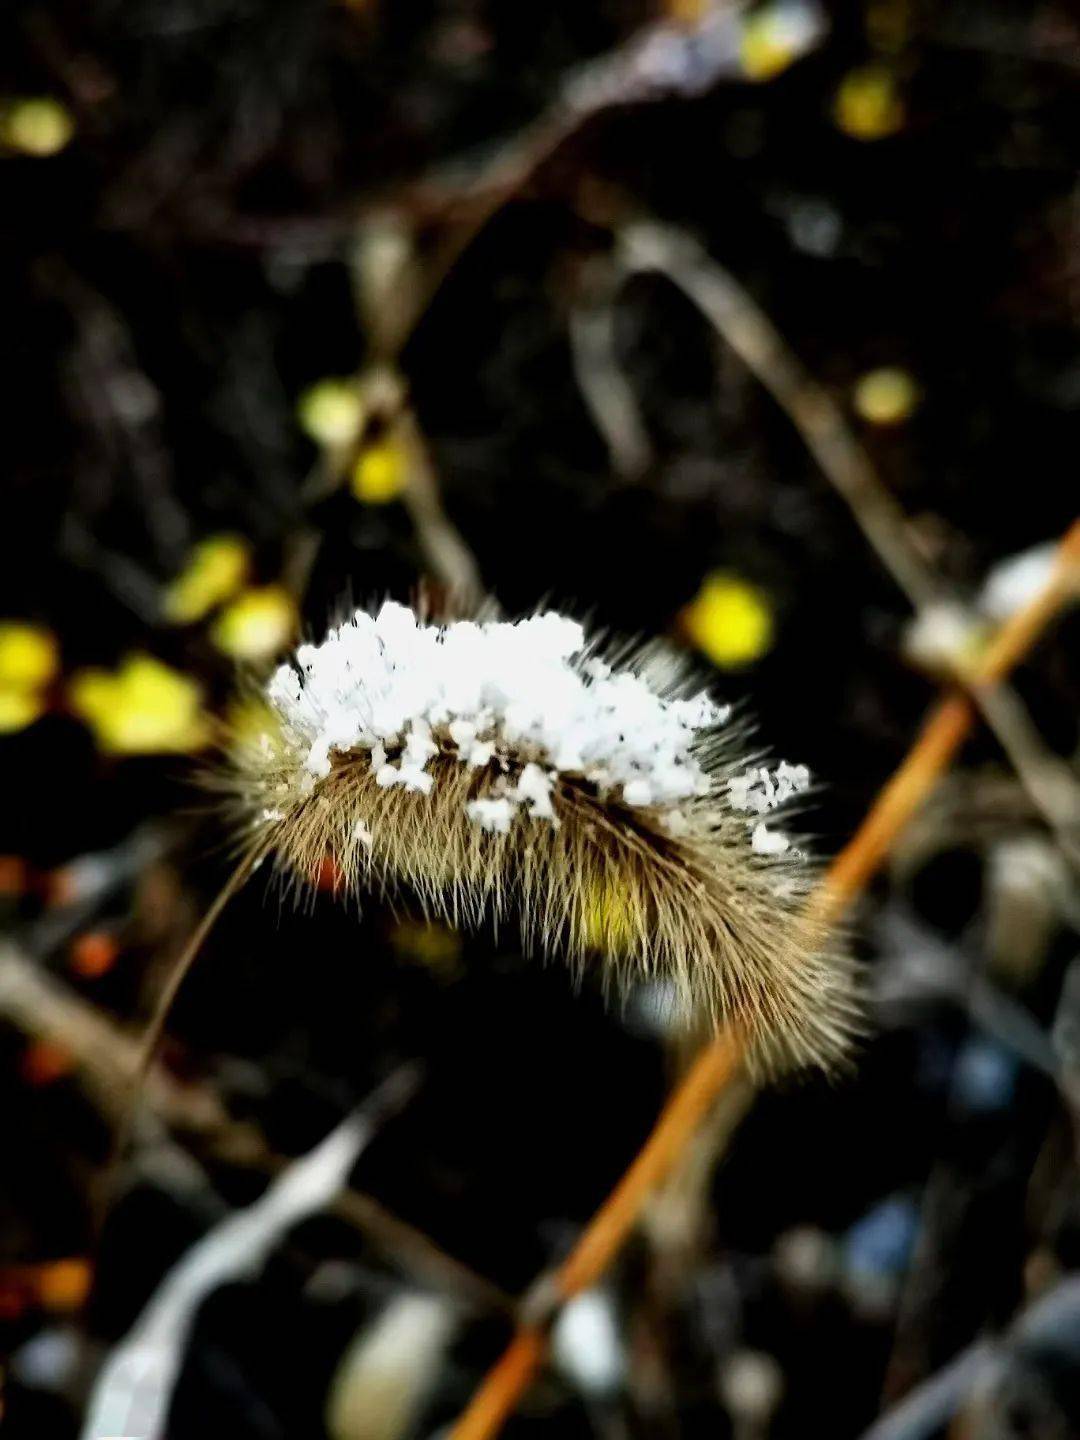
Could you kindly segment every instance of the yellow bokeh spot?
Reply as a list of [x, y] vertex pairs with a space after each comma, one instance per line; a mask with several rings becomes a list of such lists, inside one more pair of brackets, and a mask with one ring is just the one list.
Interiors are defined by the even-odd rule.
[[287, 646], [295, 633], [297, 618], [295, 602], [289, 592], [279, 584], [247, 589], [228, 605], [216, 619], [211, 630], [211, 641], [225, 654], [237, 660], [257, 661], [270, 658]]
[[588, 886], [579, 913], [580, 941], [585, 947], [611, 955], [619, 956], [629, 954], [641, 941], [633, 910], [626, 896], [608, 882], [596, 880]]
[[389, 937], [393, 949], [399, 957], [416, 962], [437, 973], [452, 974], [458, 970], [462, 952], [462, 939], [456, 931], [438, 922], [406, 919], [398, 921], [393, 927]]
[[297, 415], [302, 431], [316, 443], [329, 449], [352, 444], [359, 436], [364, 418], [364, 408], [356, 383], [343, 378], [326, 378], [314, 384], [303, 392], [297, 404]]
[[692, 643], [720, 668], [737, 668], [752, 663], [770, 648], [774, 637], [774, 620], [767, 596], [758, 588], [734, 574], [717, 572], [707, 577], [698, 593], [681, 614], [683, 626]]
[[678, 24], [689, 26], [697, 26], [705, 19], [711, 7], [711, 0], [665, 0], [664, 8], [669, 18]]
[[45, 628], [25, 622], [0, 622], [0, 686], [21, 690], [34, 690], [47, 685], [54, 676], [58, 665], [58, 648], [54, 635]]
[[280, 718], [275, 709], [256, 695], [245, 695], [230, 702], [225, 714], [225, 725], [231, 752], [242, 762], [247, 759], [264, 765], [281, 757], [285, 745]]
[[748, 14], [742, 24], [740, 38], [740, 60], [743, 72], [749, 78], [756, 81], [766, 81], [782, 73], [804, 53], [813, 38], [816, 28], [809, 13], [790, 5], [774, 4]]
[[116, 755], [189, 752], [203, 747], [209, 736], [209, 725], [202, 708], [202, 690], [196, 681], [149, 655], [137, 654], [128, 658], [115, 672], [92, 668], [77, 673], [70, 682], [68, 693], [70, 708], [90, 726], [101, 750]]
[[37, 97], [19, 100], [11, 104], [0, 116], [0, 143], [25, 155], [43, 158], [58, 153], [69, 143], [74, 134], [75, 126], [72, 116], [62, 103], [51, 97]]
[[32, 689], [7, 686], [0, 686], [0, 735], [16, 733], [36, 721], [46, 708], [39, 693]]
[[864, 141], [872, 141], [893, 135], [903, 127], [905, 116], [904, 106], [893, 75], [886, 67], [870, 65], [850, 71], [841, 82], [834, 101], [834, 117], [837, 125], [847, 136]]
[[853, 392], [853, 403], [856, 414], [870, 423], [883, 426], [899, 424], [911, 415], [919, 401], [919, 389], [911, 375], [901, 368], [884, 367], [867, 372], [856, 382]]
[[365, 448], [357, 458], [351, 477], [352, 492], [357, 499], [367, 504], [383, 504], [396, 500], [404, 490], [407, 474], [407, 459], [403, 443], [392, 436], [388, 437]]
[[243, 583], [250, 565], [250, 545], [240, 537], [228, 533], [206, 538], [195, 546], [183, 570], [165, 589], [162, 608], [165, 620], [175, 624], [190, 624], [202, 619], [211, 611], [233, 596]]

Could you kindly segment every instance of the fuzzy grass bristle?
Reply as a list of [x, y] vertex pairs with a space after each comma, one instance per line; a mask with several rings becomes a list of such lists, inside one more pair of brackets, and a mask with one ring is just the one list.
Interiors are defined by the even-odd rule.
[[521, 621], [424, 625], [405, 607], [387, 604], [375, 616], [361, 610], [318, 646], [303, 646], [266, 686], [263, 724], [239, 737], [232, 748], [230, 788], [245, 837], [271, 851], [294, 887], [303, 888], [331, 856], [349, 892], [410, 890], [428, 914], [461, 928], [516, 917], [527, 948], [565, 956], [576, 968], [599, 956], [604, 980], [620, 989], [643, 979], [668, 979], [695, 1013], [742, 1030], [751, 1064], [770, 1073], [807, 1064], [830, 1066], [843, 1054], [856, 1017], [849, 967], [806, 908], [817, 870], [775, 825], [809, 778], [801, 767], [748, 764], [744, 731], [702, 693], [693, 694], [680, 667], [654, 649], [605, 655], [574, 621], [550, 612]]

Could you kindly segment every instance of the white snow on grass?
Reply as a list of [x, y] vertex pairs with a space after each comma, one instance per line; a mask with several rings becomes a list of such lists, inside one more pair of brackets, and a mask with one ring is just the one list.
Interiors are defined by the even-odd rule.
[[511, 759], [517, 777], [494, 796], [469, 802], [467, 814], [484, 829], [504, 833], [518, 812], [556, 823], [550, 792], [558, 773], [583, 777], [632, 806], [669, 808], [708, 789], [709, 781], [692, 750], [701, 733], [722, 724], [729, 712], [702, 694], [686, 699], [662, 695], [633, 669], [615, 670], [590, 652], [582, 625], [553, 611], [515, 622], [421, 624], [410, 608], [388, 601], [374, 616], [363, 610], [329, 633], [324, 643], [299, 646], [293, 663], [280, 666], [266, 691], [288, 734], [303, 751], [305, 768], [313, 780], [328, 775], [334, 752], [369, 751], [377, 785], [427, 793], [435, 782], [428, 764], [441, 750], [473, 768]]
[[[779, 808], [795, 795], [804, 792], [810, 785], [810, 771], [805, 765], [793, 765], [782, 761], [772, 770], [764, 766], [754, 766], [729, 781], [729, 797], [732, 807], [752, 817], [763, 816]], [[748, 822], [752, 848], [757, 855], [778, 857], [790, 849], [790, 841], [784, 832], [766, 825], [765, 820], [750, 818]]]

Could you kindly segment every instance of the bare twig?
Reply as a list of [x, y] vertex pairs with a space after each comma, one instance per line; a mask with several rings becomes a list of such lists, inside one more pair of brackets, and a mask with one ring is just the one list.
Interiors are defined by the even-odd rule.
[[632, 387], [617, 357], [615, 338], [615, 278], [606, 258], [588, 265], [582, 281], [580, 302], [570, 311], [569, 331], [572, 362], [580, 391], [596, 426], [606, 443], [613, 471], [627, 480], [638, 480], [652, 459], [652, 446], [643, 423]]
[[735, 278], [684, 232], [651, 221], [626, 226], [620, 234], [619, 256], [627, 272], [658, 271], [682, 289], [789, 416], [826, 477], [850, 507], [865, 536], [915, 610], [941, 598], [941, 586], [910, 543], [903, 509], [880, 481], [868, 455], [853, 434], [836, 402], [795, 357], [767, 316]]
[[459, 530], [452, 522], [444, 508], [437, 475], [414, 412], [409, 408], [398, 423], [409, 455], [409, 475], [403, 497], [404, 503], [411, 517], [418, 542], [433, 577], [443, 585], [454, 602], [467, 612], [480, 603], [484, 589], [478, 561]]
[[[452, 1432], [452, 1440], [487, 1440], [497, 1434], [537, 1372], [545, 1351], [545, 1322], [553, 1309], [596, 1281], [627, 1238], [656, 1184], [682, 1156], [688, 1143], [718, 1097], [741, 1071], [741, 1049], [738, 1035], [724, 1031], [706, 1045], [665, 1106], [641, 1152], [585, 1230], [566, 1261], [536, 1286], [532, 1311], [536, 1318], [523, 1325], [476, 1393]], [[977, 715], [970, 697], [956, 689], [938, 701], [907, 757], [882, 790], [859, 830], [829, 868], [808, 908], [816, 921], [835, 924], [878, 869], [898, 834], [912, 817], [971, 729]], [[995, 686], [1028, 652], [1071, 593], [1075, 568], [1080, 559], [1080, 520], [1062, 540], [1053, 573], [1044, 590], [1004, 625], [985, 651], [972, 679], [979, 688]]]
[[[748, 291], [685, 232], [650, 220], [625, 227], [620, 234], [619, 257], [625, 272], [658, 271], [684, 292], [786, 412], [829, 482], [847, 504], [864, 535], [916, 613], [947, 600], [963, 609], [922, 557], [912, 539], [905, 512], [881, 480], [870, 457], [830, 392], [813, 378]], [[1072, 863], [1080, 865], [1080, 787], [1071, 768], [1048, 752], [1018, 696], [1007, 686], [997, 686], [992, 694], [974, 695], [984, 717], [1031, 798]], [[966, 684], [962, 670], [954, 678]]]
[[1012, 687], [1001, 686], [979, 696], [980, 708], [1027, 794], [1052, 831], [1053, 837], [1071, 864], [1080, 872], [1080, 788], [1073, 767], [1050, 751], [1043, 742], [1025, 705]]
[[391, 1076], [360, 1108], [349, 1115], [307, 1155], [289, 1164], [254, 1204], [227, 1216], [195, 1244], [167, 1274], [123, 1342], [114, 1350], [98, 1378], [83, 1431], [86, 1440], [133, 1431], [152, 1440], [163, 1433], [170, 1403], [198, 1306], [220, 1284], [258, 1268], [283, 1233], [302, 1218], [325, 1205], [342, 1188], [357, 1157], [387, 1117], [406, 1101], [416, 1083], [415, 1072], [401, 1071]]
[[[142, 1055], [141, 1043], [28, 955], [10, 943], [0, 947], [0, 1018], [28, 1035], [58, 1044], [71, 1056], [89, 1099], [114, 1126], [126, 1115]], [[290, 1162], [269, 1148], [259, 1128], [233, 1119], [213, 1090], [203, 1083], [176, 1081], [165, 1067], [154, 1063], [147, 1072], [142, 1092], [148, 1136], [157, 1147], [169, 1131], [180, 1131], [201, 1155], [277, 1174]], [[344, 1190], [330, 1208], [419, 1280], [433, 1284], [482, 1310], [512, 1315], [517, 1307], [513, 1298], [438, 1246], [426, 1233], [397, 1216], [364, 1191]]]
[[[127, 1112], [141, 1056], [140, 1044], [10, 942], [0, 949], [0, 1017], [26, 1034], [58, 1044], [72, 1057], [80, 1077], [98, 1108], [116, 1124]], [[199, 1087], [177, 1084], [162, 1067], [152, 1066], [146, 1076], [146, 1098], [152, 1111], [179, 1129], [210, 1130], [225, 1123], [225, 1113], [213, 1094]]]

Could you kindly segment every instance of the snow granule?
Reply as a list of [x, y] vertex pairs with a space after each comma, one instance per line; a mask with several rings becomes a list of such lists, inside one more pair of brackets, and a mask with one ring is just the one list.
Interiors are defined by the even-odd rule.
[[781, 806], [794, 795], [807, 789], [810, 782], [810, 772], [806, 766], [780, 762], [772, 771], [762, 765], [753, 767], [729, 781], [729, 796], [733, 808], [749, 814], [763, 815]]
[[790, 842], [787, 836], [781, 831], [769, 828], [764, 822], [760, 821], [754, 826], [751, 836], [751, 845], [754, 852], [761, 855], [778, 855], [786, 853], [790, 847]]
[[[551, 611], [520, 621], [423, 625], [408, 607], [388, 601], [374, 616], [362, 610], [330, 633], [321, 645], [300, 645], [293, 662], [278, 667], [266, 691], [313, 782], [329, 774], [334, 753], [367, 751], [377, 785], [427, 793], [436, 782], [428, 763], [441, 752], [472, 768], [513, 761], [517, 779], [507, 775], [495, 796], [467, 803], [467, 814], [484, 829], [504, 833], [518, 812], [557, 824], [551, 797], [558, 775], [581, 777], [630, 806], [668, 810], [709, 789], [709, 780], [694, 754], [695, 741], [725, 720], [727, 711], [702, 694], [682, 699], [659, 693], [641, 672], [614, 669], [589, 652], [582, 625]], [[800, 768], [780, 766], [769, 786], [795, 788]]]
[[[729, 799], [732, 807], [752, 817], [765, 815], [783, 805], [794, 795], [806, 790], [811, 782], [808, 767], [781, 762], [772, 770], [764, 766], [754, 766], [729, 781]], [[764, 821], [751, 818], [748, 822], [752, 850], [758, 855], [774, 857], [786, 854], [790, 848], [790, 840], [784, 832], [766, 825]]]

